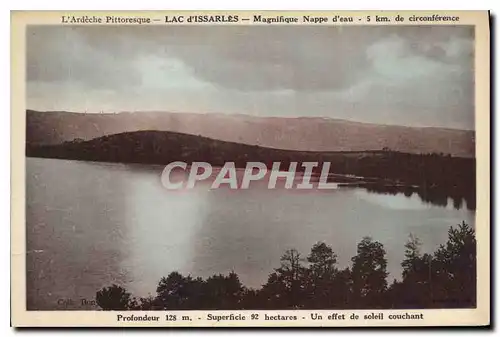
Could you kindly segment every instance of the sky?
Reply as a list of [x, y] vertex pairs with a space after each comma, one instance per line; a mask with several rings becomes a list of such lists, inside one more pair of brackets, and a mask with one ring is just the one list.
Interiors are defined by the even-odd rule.
[[36, 110], [59, 110], [85, 112], [154, 111], [241, 114], [284, 117], [324, 117], [372, 123], [474, 129], [474, 28], [469, 26], [237, 26], [30, 26], [27, 32], [27, 107]]

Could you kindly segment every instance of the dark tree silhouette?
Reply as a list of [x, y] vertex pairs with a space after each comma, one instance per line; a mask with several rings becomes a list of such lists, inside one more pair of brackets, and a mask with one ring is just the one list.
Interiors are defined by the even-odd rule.
[[222, 309], [226, 310], [235, 309], [240, 309], [241, 305], [241, 299], [244, 289], [236, 273], [232, 272], [227, 276], [221, 275], [210, 276], [204, 283], [204, 293], [205, 297], [204, 300], [207, 309]]
[[432, 278], [433, 300], [438, 305], [443, 305], [447, 307], [476, 307], [476, 245], [475, 232], [467, 223], [463, 222], [456, 228], [450, 227], [448, 234], [448, 240], [446, 244], [441, 246], [434, 254], [432, 261], [433, 279]]
[[335, 266], [337, 262], [337, 255], [334, 253], [332, 248], [327, 245], [323, 242], [317, 242], [312, 248], [310, 254], [307, 258], [307, 260], [310, 264], [309, 268], [312, 275], [315, 279], [326, 279], [331, 278], [335, 275], [336, 270]]
[[389, 292], [389, 297], [391, 297], [392, 306], [399, 308], [414, 308], [431, 307], [431, 282], [432, 277], [431, 262], [432, 256], [428, 254], [421, 254], [421, 241], [416, 237], [411, 234], [405, 245], [405, 259], [401, 262], [402, 270], [402, 282], [395, 281], [391, 286]]
[[377, 308], [383, 306], [384, 293], [387, 286], [387, 282], [386, 278], [388, 274], [386, 270], [387, 265], [387, 261], [385, 257], [385, 251], [382, 244], [373, 240], [369, 237], [365, 237], [358, 245], [357, 250], [357, 255], [352, 258], [353, 265], [351, 275], [353, 283], [352, 285], [354, 305], [357, 307], [364, 307]]
[[[316, 308], [331, 308], [337, 306], [335, 293], [338, 293], [338, 289], [335, 289], [338, 285], [336, 281], [337, 271], [336, 265], [337, 261], [337, 255], [334, 253], [332, 248], [322, 242], [317, 242], [312, 248], [307, 260], [309, 263], [308, 275], [309, 279], [308, 286], [308, 299], [306, 305], [307, 307]], [[341, 287], [339, 290], [343, 290]]]
[[307, 270], [302, 264], [302, 259], [300, 253], [295, 249], [289, 249], [281, 258], [281, 266], [274, 270], [276, 271], [269, 276], [268, 282], [264, 285], [262, 290], [265, 297], [267, 297], [269, 304], [277, 306], [281, 308], [287, 308], [291, 309], [300, 307], [308, 285], [306, 276]]
[[198, 303], [204, 303], [203, 298], [203, 285], [204, 281], [200, 278], [194, 279], [190, 276], [185, 277], [177, 272], [172, 272], [166, 277], [168, 278], [163, 277], [158, 284], [157, 291], [159, 301], [161, 302], [164, 309], [176, 309], [180, 310], [185, 309], [192, 309], [197, 307]]
[[177, 272], [171, 272], [168, 277], [161, 279], [157, 288], [157, 299], [154, 301], [147, 301], [155, 306], [159, 306], [165, 309], [187, 310], [192, 309], [224, 309], [228, 310], [241, 308], [242, 296], [245, 290], [236, 273], [232, 272], [227, 276], [221, 274], [212, 276], [205, 280], [198, 278], [186, 277]]
[[155, 297], [151, 295], [149, 296], [144, 298], [140, 298], [138, 304], [135, 309], [140, 310], [164, 310], [161, 302], [158, 297]]
[[409, 238], [405, 246], [405, 258], [401, 265], [403, 269], [403, 278], [406, 278], [410, 274], [415, 272], [417, 264], [417, 262], [421, 257], [420, 248], [421, 250], [421, 243], [419, 239], [411, 234], [410, 234]]
[[123, 287], [113, 284], [112, 286], [108, 287], [102, 289], [96, 293], [96, 301], [99, 306], [104, 310], [127, 310], [133, 308], [135, 305], [130, 293], [127, 292]]
[[448, 234], [448, 240], [446, 244], [441, 246], [434, 254], [419, 254], [415, 240], [410, 240], [406, 245], [406, 252], [405, 259], [402, 263], [403, 271], [403, 280], [392, 284], [389, 293], [393, 307], [402, 308], [449, 308], [476, 307], [476, 243], [474, 230], [463, 221], [457, 228], [450, 227]]
[[357, 246], [357, 255], [352, 258], [352, 266], [339, 270], [337, 266], [337, 256], [331, 247], [322, 242], [315, 243], [305, 261], [296, 249], [287, 250], [281, 258], [280, 267], [275, 269], [261, 289], [248, 289], [242, 285], [236, 273], [214, 275], [206, 279], [184, 276], [177, 272], [172, 272], [166, 277], [161, 278], [157, 288], [157, 295], [139, 299], [138, 304], [125, 289], [116, 285], [104, 288], [97, 292], [96, 299], [99, 306], [105, 310], [224, 310], [247, 309], [362, 309], [407, 308], [417, 309], [428, 308], [470, 308], [476, 306], [476, 242], [474, 230], [464, 222], [456, 227], [450, 227], [447, 242], [439, 247], [433, 254], [421, 252], [421, 244], [419, 239], [411, 235], [405, 245], [405, 257], [401, 263], [402, 269], [402, 278], [387, 286], [387, 262], [383, 245], [366, 236]]

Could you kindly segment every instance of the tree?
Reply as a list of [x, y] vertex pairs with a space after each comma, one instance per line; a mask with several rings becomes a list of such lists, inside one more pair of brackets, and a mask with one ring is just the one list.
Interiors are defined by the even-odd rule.
[[356, 256], [352, 257], [352, 266], [341, 270], [337, 269], [337, 256], [331, 247], [322, 242], [315, 243], [307, 257], [307, 266], [303, 265], [304, 260], [296, 249], [287, 250], [280, 260], [280, 267], [275, 269], [269, 276], [266, 283], [260, 290], [248, 289], [242, 285], [236, 273], [212, 275], [205, 280], [199, 277], [184, 276], [177, 272], [172, 272], [166, 277], [161, 278], [157, 288], [157, 295], [139, 299], [138, 304], [124, 288], [114, 284], [97, 292], [96, 299], [99, 306], [105, 310], [194, 310], [281, 309], [371, 309], [394, 308], [406, 309], [439, 308], [463, 308], [476, 306], [476, 241], [474, 229], [464, 222], [456, 227], [450, 227], [447, 242], [431, 254], [421, 252], [421, 241], [411, 234], [405, 245], [405, 257], [401, 263], [402, 271], [402, 279], [393, 281], [387, 288], [387, 262], [383, 245], [369, 237], [365, 237], [358, 243]]
[[351, 274], [353, 285], [352, 283], [354, 302], [354, 306], [362, 308], [381, 308], [384, 304], [384, 294], [387, 287], [387, 261], [385, 257], [385, 251], [382, 244], [373, 240], [369, 237], [365, 237], [357, 246], [357, 255], [352, 258], [353, 265]]
[[105, 287], [96, 293], [96, 301], [99, 306], [104, 310], [126, 310], [130, 309], [135, 306], [135, 304], [132, 298], [130, 293], [126, 291], [123, 287], [114, 284], [109, 287]]
[[203, 294], [203, 285], [204, 281], [200, 278], [194, 279], [190, 276], [185, 277], [177, 272], [172, 272], [165, 278], [164, 276], [160, 281], [157, 288], [157, 297], [162, 304], [164, 309], [192, 309], [199, 308], [199, 303], [202, 303], [201, 298]]
[[161, 302], [158, 297], [155, 297], [151, 295], [147, 297], [141, 297], [137, 306], [137, 307], [133, 309], [141, 310], [164, 310]]
[[405, 245], [405, 258], [401, 264], [403, 271], [403, 278], [405, 278], [416, 270], [417, 261], [421, 258], [421, 251], [420, 253], [421, 244], [420, 240], [412, 234], [410, 234], [409, 238]]
[[177, 272], [171, 272], [168, 277], [161, 279], [157, 288], [157, 299], [154, 304], [159, 302], [164, 309], [198, 309], [203, 310], [218, 309], [222, 310], [241, 309], [242, 295], [245, 290], [236, 273], [232, 272], [227, 276], [221, 274], [212, 276], [205, 280], [189, 276], [185, 277]]
[[302, 260], [300, 253], [295, 249], [290, 249], [280, 258], [281, 266], [269, 275], [268, 281], [263, 287], [263, 294], [267, 299], [268, 305], [272, 305], [278, 308], [287, 308], [291, 309], [295, 308], [299, 308], [303, 305], [303, 301], [306, 287], [307, 287], [306, 268], [301, 264]]
[[203, 291], [205, 295], [204, 301], [209, 309], [229, 310], [232, 309], [241, 309], [241, 300], [244, 289], [236, 273], [232, 272], [228, 276], [222, 275], [215, 275], [208, 278], [205, 282]]
[[266, 300], [265, 299], [262, 295], [263, 295], [261, 291], [259, 290], [243, 287], [243, 290], [241, 296], [241, 308], [246, 310], [251, 309], [263, 309]]
[[400, 308], [435, 308], [458, 307], [475, 307], [476, 303], [476, 243], [474, 230], [463, 221], [457, 228], [451, 227], [448, 232], [448, 240], [445, 245], [441, 245], [434, 254], [419, 254], [417, 240], [410, 239], [405, 246], [406, 250], [405, 259], [402, 263], [403, 271], [403, 281], [391, 285], [391, 297], [393, 306]]
[[346, 309], [352, 306], [352, 274], [350, 268], [346, 268], [342, 270], [337, 270], [331, 288], [329, 295], [329, 307], [333, 308]]
[[309, 294], [308, 307], [321, 308], [330, 308], [334, 306], [334, 294], [340, 289], [335, 289], [334, 281], [337, 271], [335, 266], [337, 262], [337, 256], [331, 247], [322, 242], [318, 242], [312, 247], [311, 252], [307, 258], [310, 265], [308, 270], [309, 286], [307, 290]]
[[467, 223], [463, 222], [456, 228], [450, 227], [448, 234], [448, 241], [435, 252], [432, 260], [433, 276], [432, 280], [434, 301], [437, 306], [454, 307], [476, 307], [476, 246], [475, 231]]
[[402, 274], [403, 277], [401, 282], [394, 282], [391, 286], [391, 300], [393, 307], [400, 308], [422, 308], [431, 306], [432, 298], [432, 292], [431, 285], [432, 273], [431, 266], [432, 256], [428, 254], [421, 254], [421, 241], [411, 233], [408, 240], [405, 244], [405, 258], [401, 264], [403, 270]]
[[307, 258], [307, 260], [310, 264], [309, 269], [316, 279], [324, 279], [333, 278], [336, 271], [335, 266], [337, 262], [337, 255], [333, 251], [331, 247], [322, 242], [318, 242], [312, 247], [310, 255]]

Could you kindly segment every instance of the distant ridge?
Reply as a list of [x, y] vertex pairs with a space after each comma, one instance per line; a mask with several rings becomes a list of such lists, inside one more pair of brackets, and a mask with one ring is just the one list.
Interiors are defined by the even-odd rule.
[[442, 153], [460, 157], [474, 157], [475, 153], [474, 131], [427, 127], [420, 128], [401, 126], [372, 124], [319, 117], [302, 117], [294, 118], [272, 117], [258, 117], [246, 115], [206, 114], [157, 112], [149, 112], [88, 114], [67, 112], [41, 112], [27, 109], [27, 143], [32, 145], [49, 144], [58, 144], [76, 139], [87, 140], [119, 133], [145, 130], [168, 131], [201, 136], [225, 141], [271, 148], [306, 151], [369, 151], [386, 149], [410, 153]]

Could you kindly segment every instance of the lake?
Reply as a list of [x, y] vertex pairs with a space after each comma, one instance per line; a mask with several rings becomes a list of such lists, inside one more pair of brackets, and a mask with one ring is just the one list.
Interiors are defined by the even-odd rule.
[[337, 253], [340, 268], [348, 266], [352, 256], [356, 255], [356, 246], [363, 236], [370, 236], [384, 245], [387, 253], [389, 278], [400, 278], [400, 264], [404, 256], [404, 245], [410, 233], [420, 238], [423, 252], [431, 252], [446, 241], [449, 227], [465, 221], [474, 227], [475, 212], [463, 206], [457, 209], [451, 199], [445, 207], [423, 202], [415, 192], [411, 196], [374, 193], [361, 188], [340, 188], [329, 190], [267, 190], [267, 182], [252, 182], [248, 190], [209, 189], [209, 182], [191, 190], [168, 191], [161, 184], [162, 167], [33, 158], [26, 158], [27, 299], [28, 309], [38, 310], [96, 309], [92, 301], [100, 288], [116, 283], [124, 286], [135, 296], [154, 295], [159, 279], [173, 271], [204, 277], [235, 271], [245, 286], [260, 287], [267, 279], [267, 275], [280, 265], [280, 257], [287, 249], [296, 248], [306, 258], [314, 242], [325, 241]]

